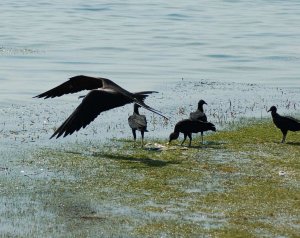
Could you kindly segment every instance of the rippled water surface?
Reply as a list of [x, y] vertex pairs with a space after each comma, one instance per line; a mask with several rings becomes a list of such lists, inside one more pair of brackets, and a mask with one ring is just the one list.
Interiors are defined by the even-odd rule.
[[64, 1], [22, 0], [18, 1], [2, 0], [0, 4], [1, 13], [0, 18], [1, 31], [0, 38], [0, 82], [0, 102], [23, 101], [30, 100], [31, 96], [35, 95], [77, 74], [85, 74], [110, 78], [129, 89], [134, 90], [157, 88], [161, 82], [173, 82], [182, 78], [194, 81], [202, 79], [246, 83], [260, 83], [274, 86], [299, 87], [300, 64], [300, 2], [296, 0], [280, 1], [237, 1], [126, 1], [91, 1], [68, 0]]

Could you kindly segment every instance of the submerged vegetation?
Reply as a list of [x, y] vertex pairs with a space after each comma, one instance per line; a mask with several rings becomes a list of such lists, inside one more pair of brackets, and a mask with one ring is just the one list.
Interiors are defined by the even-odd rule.
[[[97, 236], [110, 237], [271, 237], [279, 236], [286, 237], [297, 237], [300, 232], [300, 165], [299, 161], [300, 149], [300, 133], [288, 133], [286, 144], [280, 144], [281, 134], [271, 122], [256, 122], [245, 126], [238, 127], [234, 130], [222, 131], [205, 136], [206, 143], [202, 145], [199, 137], [195, 137], [192, 148], [181, 147], [178, 140], [169, 145], [163, 140], [149, 141], [145, 148], [141, 148], [130, 140], [115, 140], [105, 145], [89, 145], [75, 144], [67, 149], [58, 149], [45, 148], [35, 151], [30, 158], [22, 160], [20, 166], [28, 168], [22, 175], [1, 176], [2, 194], [1, 223], [9, 225], [9, 220], [18, 221], [18, 227], [2, 225], [1, 234], [6, 235], [32, 236], [40, 234], [44, 236], [93, 237]], [[1, 172], [10, 174], [7, 170]]]

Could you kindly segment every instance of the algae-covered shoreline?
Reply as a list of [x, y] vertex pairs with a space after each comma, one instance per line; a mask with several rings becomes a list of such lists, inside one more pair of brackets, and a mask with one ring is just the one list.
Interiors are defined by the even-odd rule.
[[[28, 237], [49, 236], [63, 237], [94, 236], [113, 237], [242, 237], [272, 237], [276, 236], [295, 237], [299, 234], [300, 194], [299, 182], [300, 178], [299, 156], [300, 152], [300, 135], [296, 133], [288, 134], [288, 144], [279, 144], [280, 135], [271, 122], [260, 121], [228, 131], [221, 131], [207, 136], [205, 145], [199, 144], [200, 138], [196, 138], [191, 148], [180, 147], [178, 141], [168, 147], [165, 140], [153, 140], [146, 148], [134, 147], [130, 140], [113, 140], [99, 148], [94, 144], [87, 146], [74, 144], [65, 149], [40, 148], [34, 151], [30, 159], [20, 160], [15, 165], [24, 167], [23, 175], [2, 176], [11, 173], [9, 169], [1, 172], [2, 195], [1, 224], [1, 232], [4, 236], [17, 235]], [[164, 150], [153, 150], [155, 143], [165, 145]]]
[[[80, 101], [47, 100], [34, 100], [30, 103], [6, 105], [1, 108], [0, 137], [1, 156], [0, 165], [0, 201], [2, 205], [0, 209], [0, 233], [2, 237], [199, 237], [297, 237], [300, 231], [299, 215], [300, 203], [299, 172], [300, 137], [299, 133], [288, 133], [286, 144], [279, 144], [282, 134], [273, 124], [265, 108], [276, 104], [282, 114], [297, 114], [299, 106], [299, 89], [286, 89], [270, 88], [257, 85], [231, 84], [202, 81], [198, 82], [187, 82], [183, 80], [172, 86], [165, 86], [162, 93], [146, 100], [148, 104], [170, 115], [170, 120], [166, 125], [163, 120], [147, 113], [150, 131], [145, 138], [147, 145], [143, 149], [133, 144], [127, 118], [132, 111], [131, 105], [108, 112], [98, 118], [88, 127], [69, 137], [59, 140], [48, 140], [54, 130]], [[217, 125], [217, 133], [205, 133], [205, 145], [200, 145], [200, 137], [194, 137], [191, 149], [179, 146], [182, 139], [175, 141], [170, 145], [166, 145], [168, 135], [173, 129], [175, 122], [187, 117], [190, 111], [194, 110], [199, 97], [205, 99], [208, 104], [205, 110], [209, 120]], [[174, 102], [174, 91], [180, 87], [182, 92], [175, 95], [179, 100]]]

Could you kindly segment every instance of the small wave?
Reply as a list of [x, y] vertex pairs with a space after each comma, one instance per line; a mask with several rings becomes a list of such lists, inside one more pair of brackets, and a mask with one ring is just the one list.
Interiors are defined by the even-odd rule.
[[0, 55], [8, 55], [6, 56], [13, 55], [26, 55], [39, 54], [41, 51], [35, 49], [25, 48], [13, 48], [3, 47], [4, 46], [0, 47]]
[[299, 61], [300, 59], [299, 57], [291, 56], [269, 56], [262, 58], [266, 60], [277, 61]]
[[85, 4], [83, 5], [82, 5], [78, 7], [74, 8], [75, 10], [82, 11], [89, 11], [93, 12], [108, 11], [112, 9], [109, 6], [103, 5], [102, 4], [97, 6], [93, 5], [89, 5]]
[[216, 58], [230, 58], [230, 56], [229, 55], [221, 54], [211, 54], [207, 55], [207, 57]]
[[128, 51], [129, 49], [124, 47], [120, 47], [108, 46], [104, 46], [100, 47], [87, 47], [81, 48], [81, 50], [88, 51]]
[[188, 16], [183, 14], [175, 13], [171, 13], [173, 14], [169, 14], [166, 16], [170, 19], [175, 20], [180, 20], [188, 18]]
[[215, 58], [220, 58], [224, 59], [225, 58], [231, 59], [240, 58], [237, 56], [230, 55], [224, 54], [210, 54], [205, 56], [208, 56], [206, 57]]
[[94, 12], [105, 11], [107, 11], [111, 9], [107, 7], [101, 7], [97, 8], [93, 7], [80, 7], [82, 8], [77, 8], [74, 10], [85, 11], [90, 11]]

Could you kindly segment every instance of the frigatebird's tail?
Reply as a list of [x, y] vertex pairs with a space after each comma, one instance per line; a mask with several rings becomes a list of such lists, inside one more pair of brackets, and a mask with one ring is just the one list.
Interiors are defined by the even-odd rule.
[[133, 93], [136, 98], [141, 100], [144, 101], [150, 94], [155, 93], [159, 93], [156, 91], [143, 91], [139, 92]]
[[170, 119], [168, 118], [162, 114], [163, 113], [151, 107], [144, 103], [145, 98], [150, 94], [155, 93], [159, 93], [156, 91], [144, 91], [140, 92], [134, 93], [135, 99], [134, 97], [134, 102], [142, 107], [159, 115], [168, 120]]

